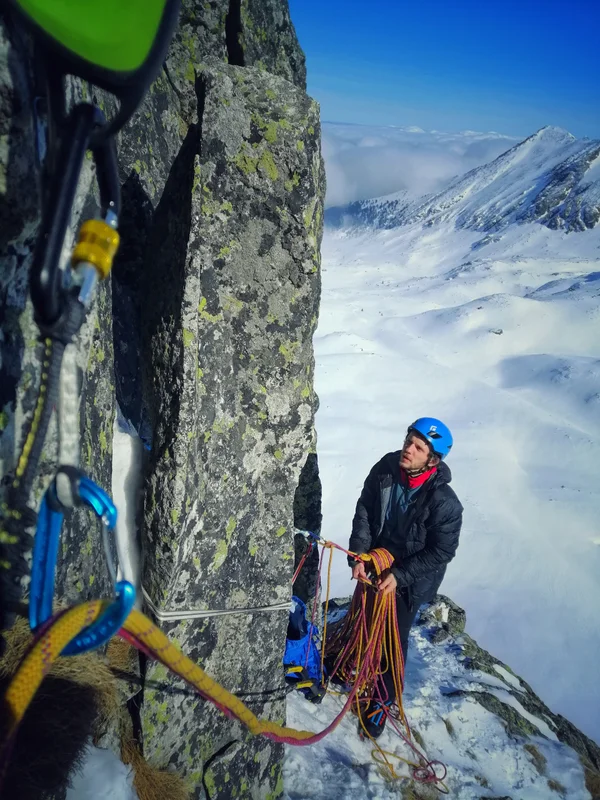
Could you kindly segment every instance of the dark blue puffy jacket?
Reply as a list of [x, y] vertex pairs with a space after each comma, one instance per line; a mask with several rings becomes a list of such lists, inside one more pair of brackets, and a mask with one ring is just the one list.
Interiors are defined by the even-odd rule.
[[[456, 553], [462, 522], [462, 506], [450, 485], [451, 473], [446, 463], [441, 461], [436, 472], [417, 492], [406, 513], [396, 544], [397, 558], [392, 570], [398, 582], [398, 590], [405, 590], [411, 603], [417, 598], [421, 601], [430, 600], [441, 582], [448, 564]], [[352, 527], [349, 549], [357, 553], [365, 553], [378, 546], [378, 540], [383, 530], [393, 483], [400, 479], [399, 465], [400, 450], [384, 456], [372, 469], [366, 480], [357, 505]]]

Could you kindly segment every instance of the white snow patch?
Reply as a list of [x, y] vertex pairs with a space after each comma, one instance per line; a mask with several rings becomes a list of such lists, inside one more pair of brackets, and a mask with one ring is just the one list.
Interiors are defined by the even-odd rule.
[[[600, 661], [600, 633], [596, 610], [600, 605], [598, 526], [600, 495], [596, 477], [600, 454], [599, 278], [600, 228], [570, 235], [534, 224], [513, 225], [481, 248], [482, 233], [457, 229], [449, 222], [423, 228], [416, 224], [393, 230], [367, 231], [358, 235], [326, 230], [323, 245], [323, 287], [319, 326], [315, 337], [318, 447], [323, 493], [323, 536], [347, 547], [356, 501], [370, 468], [384, 453], [400, 448], [407, 425], [418, 416], [431, 415], [446, 419], [456, 438], [448, 463], [453, 473], [453, 485], [465, 508], [461, 544], [441, 589], [467, 611], [467, 632], [523, 678], [555, 712], [562, 713], [583, 731], [600, 742], [600, 684], [590, 666]], [[349, 571], [342, 557], [334, 562], [332, 595], [347, 596], [352, 590]]]
[[84, 762], [80, 771], [74, 774], [71, 780], [71, 785], [66, 794], [66, 800], [138, 800], [138, 796], [133, 786], [133, 775], [130, 766], [125, 765], [109, 750], [98, 748], [90, 744], [87, 750]]
[[500, 665], [494, 663], [494, 669], [502, 676], [504, 680], [517, 690], [523, 692], [524, 688], [518, 678], [512, 674], [506, 669]]
[[139, 494], [142, 487], [142, 479], [141, 462], [144, 445], [135, 432], [124, 420], [119, 411], [116, 412], [114, 425], [113, 438], [112, 486], [113, 499], [117, 508], [117, 517], [116, 536], [119, 559], [119, 579], [129, 580], [137, 589], [136, 607], [141, 607], [142, 600], [141, 591], [141, 557], [136, 520]]
[[519, 712], [519, 714], [529, 721], [533, 725], [547, 738], [556, 742], [560, 741], [559, 740], [548, 724], [536, 716], [527, 711], [511, 694], [506, 691], [490, 689], [489, 692], [502, 702], [512, 707]]

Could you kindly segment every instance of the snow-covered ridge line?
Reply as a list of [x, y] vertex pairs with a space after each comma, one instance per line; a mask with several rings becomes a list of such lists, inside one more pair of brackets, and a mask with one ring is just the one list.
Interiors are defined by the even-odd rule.
[[452, 221], [457, 228], [489, 232], [502, 230], [512, 223], [538, 222], [550, 228], [568, 231], [581, 231], [595, 227], [600, 219], [600, 141], [577, 139], [562, 129], [549, 126], [542, 129], [484, 166], [478, 167], [455, 179], [443, 191], [414, 199], [400, 193], [396, 196], [367, 200], [327, 210], [326, 221], [334, 227], [369, 226], [381, 229], [389, 229], [413, 223], [421, 223], [429, 226], [437, 222]]

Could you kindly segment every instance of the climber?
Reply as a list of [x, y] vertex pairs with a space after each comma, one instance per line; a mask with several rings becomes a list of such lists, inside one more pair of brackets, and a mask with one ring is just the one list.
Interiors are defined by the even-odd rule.
[[[349, 549], [359, 555], [375, 548], [386, 548], [395, 558], [394, 566], [377, 580], [377, 591], [385, 593], [395, 592], [398, 623], [403, 657], [406, 662], [409, 632], [420, 605], [433, 599], [441, 583], [448, 563], [454, 557], [458, 544], [462, 520], [462, 506], [450, 485], [451, 472], [443, 460], [454, 443], [450, 431], [441, 421], [429, 417], [416, 420], [408, 429], [402, 450], [386, 454], [370, 471], [357, 504], [352, 526]], [[376, 738], [383, 732], [387, 716], [386, 710], [395, 700], [391, 670], [387, 669], [377, 684], [375, 694], [363, 716], [363, 723], [371, 737]], [[348, 558], [354, 580], [367, 578], [364, 562]]]

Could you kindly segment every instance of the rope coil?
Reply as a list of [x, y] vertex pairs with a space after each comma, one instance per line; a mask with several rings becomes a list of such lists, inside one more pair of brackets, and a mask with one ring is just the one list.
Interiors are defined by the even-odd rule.
[[[374, 744], [373, 759], [395, 779], [406, 777], [397, 773], [390, 759], [392, 757], [408, 765], [413, 779], [423, 783], [432, 784], [442, 793], [448, 793], [443, 781], [446, 775], [446, 768], [441, 762], [428, 760], [413, 742], [411, 730], [402, 705], [402, 695], [404, 683], [404, 661], [398, 625], [395, 592], [381, 593], [377, 591], [376, 583], [367, 579], [358, 582], [349, 611], [340, 627], [327, 642], [325, 621], [324, 628], [324, 646], [322, 652], [322, 675], [324, 659], [328, 655], [335, 658], [331, 676], [337, 676], [343, 684], [351, 686], [354, 697], [354, 709], [363, 733]], [[395, 731], [416, 756], [417, 763], [396, 754], [384, 751], [368, 731], [365, 724], [365, 710], [373, 699], [378, 701]], [[365, 554], [357, 555], [332, 542], [324, 542], [324, 547], [330, 548], [330, 557], [325, 612], [326, 621], [329, 599], [329, 574], [331, 570], [331, 556], [334, 548], [364, 562], [377, 579], [381, 578], [393, 567], [394, 557], [386, 550], [380, 547]], [[392, 713], [384, 704], [388, 697], [381, 692], [382, 675], [391, 670], [397, 712]], [[439, 765], [443, 769], [443, 776], [438, 776], [435, 768]], [[405, 733], [399, 728], [398, 721], [403, 726]]]

